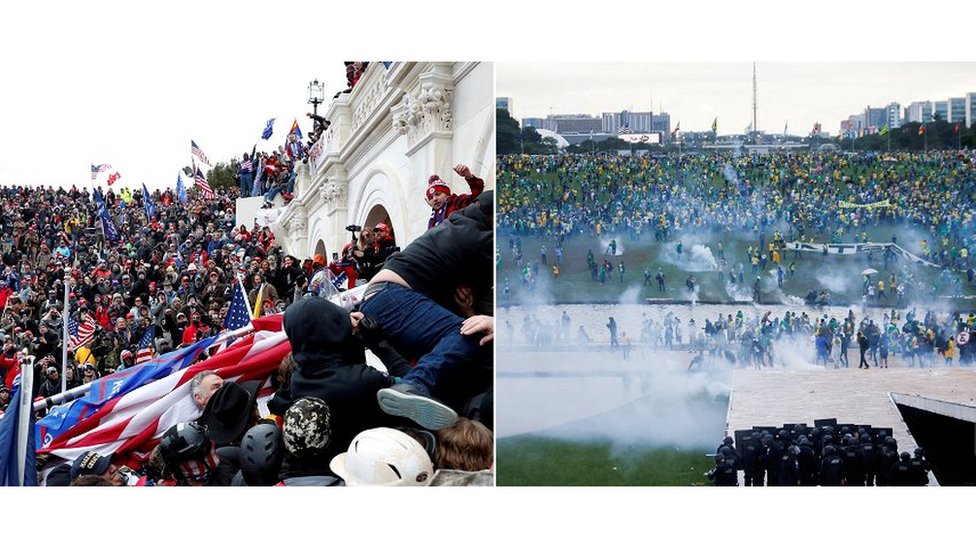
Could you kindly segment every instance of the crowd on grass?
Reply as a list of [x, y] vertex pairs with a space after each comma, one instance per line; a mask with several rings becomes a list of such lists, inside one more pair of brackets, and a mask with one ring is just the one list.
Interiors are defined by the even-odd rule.
[[499, 234], [530, 235], [556, 241], [581, 235], [615, 235], [636, 240], [653, 237], [659, 241], [679, 239], [681, 231], [748, 232], [768, 244], [777, 230], [786, 242], [866, 242], [869, 228], [904, 224], [919, 229], [918, 241], [898, 243], [936, 264], [964, 270], [976, 240], [976, 220], [973, 215], [976, 186], [976, 168], [970, 155], [958, 152], [878, 154], [806, 153], [783, 155], [734, 155], [729, 153], [635, 156], [592, 154], [529, 157], [518, 155], [499, 157]]

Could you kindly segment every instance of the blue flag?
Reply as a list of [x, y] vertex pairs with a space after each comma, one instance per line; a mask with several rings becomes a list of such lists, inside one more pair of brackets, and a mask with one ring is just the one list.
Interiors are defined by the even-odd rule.
[[223, 327], [230, 330], [234, 330], [245, 326], [251, 322], [251, 314], [249, 306], [241, 284], [237, 281], [231, 303], [228, 309], [227, 315], [223, 323]]
[[147, 217], [150, 218], [154, 217], [156, 214], [156, 209], [151, 197], [151, 196], [144, 183], [142, 184], [143, 196], [143, 204]]
[[176, 189], [177, 199], [182, 203], [186, 203], [188, 200], [186, 189], [182, 181], [181, 174], [178, 174], [178, 180], [176, 185]]
[[[23, 479], [19, 479], [18, 469], [18, 446], [19, 410], [22, 394], [19, 375], [13, 383], [12, 397], [6, 412], [0, 420], [0, 486], [36, 486], [36, 460], [35, 437], [29, 435], [27, 445]], [[35, 425], [32, 413], [28, 428], [34, 432]]]
[[52, 408], [46, 416], [38, 422], [35, 433], [37, 447], [42, 447], [48, 444], [56, 437], [96, 412], [109, 401], [151, 382], [165, 377], [192, 364], [195, 360], [217, 337], [213, 336], [187, 347], [179, 349], [149, 361], [98, 379], [92, 384], [88, 393], [83, 397], [62, 405]]
[[276, 118], [272, 118], [268, 120], [265, 128], [262, 133], [261, 139], [267, 140], [272, 136], [273, 132], [273, 125]]

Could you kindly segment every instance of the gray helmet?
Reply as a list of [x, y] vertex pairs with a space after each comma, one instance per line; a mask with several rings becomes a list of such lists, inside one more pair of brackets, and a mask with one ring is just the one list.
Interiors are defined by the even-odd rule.
[[241, 473], [248, 486], [272, 486], [278, 482], [278, 474], [284, 454], [284, 449], [282, 443], [281, 430], [273, 423], [263, 423], [254, 426], [246, 432], [240, 445], [241, 455]]

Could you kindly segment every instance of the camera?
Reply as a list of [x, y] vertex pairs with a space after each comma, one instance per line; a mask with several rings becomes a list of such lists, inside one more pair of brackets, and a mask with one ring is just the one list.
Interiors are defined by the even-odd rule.
[[362, 230], [362, 226], [352, 224], [345, 227], [346, 232], [347, 231], [353, 232], [357, 232]]

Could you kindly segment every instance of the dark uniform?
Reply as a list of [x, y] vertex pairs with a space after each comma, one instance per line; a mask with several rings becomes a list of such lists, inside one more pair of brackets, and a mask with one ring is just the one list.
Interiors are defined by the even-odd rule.
[[714, 486], [738, 486], [737, 471], [734, 464], [725, 458], [721, 453], [715, 456], [716, 467], [704, 474], [708, 479], [712, 480]]
[[867, 433], [860, 436], [861, 442], [860, 446], [864, 462], [865, 484], [868, 486], [874, 486], [876, 476], [878, 472], [879, 462], [879, 454], [876, 445], [871, 441], [871, 437]]
[[841, 456], [844, 463], [845, 475], [845, 485], [850, 486], [864, 486], [865, 482], [864, 465], [864, 456], [860, 447], [855, 442], [852, 436], [849, 434], [844, 437], [841, 450]]
[[758, 433], [754, 432], [751, 436], [744, 439], [741, 454], [742, 462], [742, 466], [744, 473], [744, 486], [764, 486], [764, 469], [761, 462], [761, 455], [763, 451]]
[[820, 464], [819, 476], [821, 486], [842, 486], [845, 474], [843, 460], [838, 454], [836, 448], [832, 445], [826, 445], [823, 450], [824, 454]]

